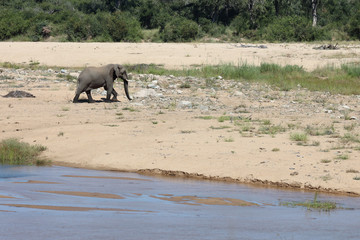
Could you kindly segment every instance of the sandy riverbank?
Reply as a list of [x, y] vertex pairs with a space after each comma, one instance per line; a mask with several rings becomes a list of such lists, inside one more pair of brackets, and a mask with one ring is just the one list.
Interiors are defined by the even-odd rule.
[[[72, 104], [76, 83], [67, 81], [52, 71], [35, 71], [19, 69], [3, 69], [0, 82], [0, 96], [5, 95], [14, 89], [30, 92], [37, 97], [17, 99], [0, 97], [0, 139], [16, 137], [33, 144], [41, 144], [48, 147], [46, 155], [58, 164], [88, 168], [151, 172], [169, 175], [184, 175], [218, 179], [230, 179], [241, 182], [260, 183], [300, 188], [317, 189], [328, 191], [360, 194], [360, 160], [359, 144], [355, 142], [344, 142], [344, 136], [349, 133], [358, 138], [360, 113], [359, 96], [343, 96], [309, 92], [303, 89], [295, 91], [283, 92], [259, 85], [220, 80], [215, 80], [214, 85], [209, 87], [204, 79], [186, 79], [167, 76], [141, 76], [133, 74], [130, 83], [130, 92], [133, 96], [144, 90], [148, 91], [147, 85], [155, 79], [158, 87], [151, 90], [154, 95], [140, 96], [129, 102], [124, 96], [121, 81], [116, 86], [121, 97], [118, 103], [103, 103], [102, 92], [94, 92], [95, 103]], [[360, 45], [349, 45], [334, 51], [321, 51], [312, 49], [317, 45], [299, 44], [267, 44], [267, 48], [243, 48], [238, 44], [215, 44], [99, 43], [23, 43], [1, 42], [0, 47], [0, 62], [27, 63], [31, 61], [50, 66], [78, 67], [111, 63], [149, 63], [161, 64], [169, 68], [179, 68], [200, 64], [209, 64], [246, 62], [253, 65], [265, 62], [302, 65], [310, 71], [319, 66], [359, 61]], [[303, 132], [307, 129], [314, 129], [325, 134], [310, 134], [306, 144], [300, 145], [290, 139], [290, 135], [295, 132]], [[266, 133], [266, 126], [281, 129], [274, 134]], [[179, 88], [183, 82], [188, 82], [191, 88]], [[230, 117], [220, 121], [218, 117], [225, 115]], [[345, 113], [354, 119], [345, 118]], [[79, 72], [70, 72], [73, 76]]]

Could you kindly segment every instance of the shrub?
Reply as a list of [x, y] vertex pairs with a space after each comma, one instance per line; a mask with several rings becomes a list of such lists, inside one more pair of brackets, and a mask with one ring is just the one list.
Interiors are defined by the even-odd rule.
[[39, 145], [31, 145], [27, 143], [19, 142], [17, 139], [11, 138], [10, 139], [6, 139], [0, 142], [0, 164], [17, 165], [42, 165], [47, 164], [45, 160], [39, 157], [40, 153], [46, 150], [46, 147]]
[[320, 28], [316, 27], [312, 27], [311, 21], [310, 21], [304, 17], [294, 16], [286, 16], [288, 17], [277, 18], [274, 22], [270, 24], [264, 29], [263, 36], [264, 39], [270, 41], [278, 41], [282, 42], [297, 41], [305, 41], [324, 40], [326, 37], [324, 31]]
[[142, 0], [137, 9], [136, 7], [136, 15], [137, 15], [142, 27], [146, 28], [147, 29], [163, 28], [168, 21], [171, 17], [170, 13], [169, 15], [170, 10], [165, 7], [160, 1], [154, 0]]
[[234, 19], [231, 23], [231, 25], [230, 25], [236, 35], [239, 35], [245, 32], [250, 29], [250, 25], [249, 18], [244, 17], [242, 14], [239, 14], [238, 16], [234, 18]]
[[350, 19], [349, 24], [348, 30], [348, 34], [355, 39], [360, 40], [360, 10], [358, 10], [356, 14]]
[[170, 22], [165, 25], [162, 35], [162, 40], [166, 42], [174, 42], [189, 41], [195, 39], [198, 34], [199, 30], [197, 23], [191, 20], [181, 17], [174, 17]]
[[18, 35], [25, 33], [29, 25], [28, 21], [25, 20], [20, 13], [13, 10], [6, 9], [2, 9], [1, 11], [0, 9], [0, 40], [5, 40], [15, 36]]
[[297, 142], [307, 142], [308, 138], [308, 135], [305, 133], [291, 133], [290, 135], [290, 139]]
[[67, 40], [72, 41], [79, 41], [86, 40], [88, 37], [88, 31], [85, 19], [85, 17], [80, 15], [74, 15], [67, 21], [66, 28], [65, 26], [66, 30]]
[[141, 29], [140, 22], [128, 12], [124, 12], [116, 11], [111, 17], [108, 26], [109, 35], [111, 36], [113, 40], [117, 42], [122, 41], [136, 42], [141, 40], [142, 36], [142, 33]]
[[49, 25], [46, 21], [37, 21], [39, 22], [35, 22], [29, 31], [30, 39], [33, 41], [40, 41], [41, 39], [49, 37], [51, 34], [51, 29]]
[[214, 37], [220, 37], [226, 33], [226, 28], [224, 25], [218, 24], [212, 22], [208, 19], [204, 18], [200, 18], [198, 22], [199, 22], [199, 26], [201, 27], [201, 31], [204, 33]]

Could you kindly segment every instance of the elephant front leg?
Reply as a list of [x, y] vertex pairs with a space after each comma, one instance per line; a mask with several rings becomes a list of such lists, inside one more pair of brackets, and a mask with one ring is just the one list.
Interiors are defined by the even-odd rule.
[[117, 96], [118, 95], [115, 89], [113, 89], [112, 92], [113, 97], [112, 100], [113, 101], [117, 102], [118, 101]]
[[92, 97], [91, 94], [91, 90], [87, 90], [86, 93], [88, 98], [88, 102], [90, 103], [94, 103], [95, 102]]
[[111, 95], [114, 90], [113, 87], [104, 87], [107, 92], [106, 99], [107, 102], [110, 102]]

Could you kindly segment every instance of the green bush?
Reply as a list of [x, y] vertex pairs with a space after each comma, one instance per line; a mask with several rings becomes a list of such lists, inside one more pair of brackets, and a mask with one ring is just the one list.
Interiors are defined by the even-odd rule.
[[51, 34], [51, 29], [46, 21], [39, 21], [35, 23], [34, 23], [29, 30], [29, 35], [31, 40], [34, 41], [39, 41], [50, 36]]
[[266, 40], [271, 41], [289, 42], [294, 41], [306, 41], [323, 40], [327, 37], [324, 32], [321, 28], [316, 27], [312, 27], [312, 22], [304, 17], [294, 16], [286, 16], [288, 17], [277, 18], [274, 22], [270, 24], [264, 29], [262, 37]]
[[12, 37], [25, 33], [29, 25], [29, 22], [23, 18], [24, 17], [15, 10], [3, 9], [1, 10], [0, 11], [0, 40], [6, 40]]
[[141, 40], [143, 35], [141, 29], [140, 22], [128, 12], [123, 12], [117, 11], [112, 15], [108, 24], [108, 32], [114, 41], [118, 42], [122, 41], [133, 42], [137, 42]]
[[88, 31], [85, 19], [85, 17], [81, 15], [75, 15], [70, 18], [69, 19], [66, 24], [66, 30], [67, 40], [70, 41], [82, 41], [87, 39], [88, 37]]
[[360, 40], [360, 10], [358, 10], [356, 14], [350, 19], [349, 24], [348, 30], [348, 34], [355, 39]]
[[191, 20], [181, 17], [174, 17], [170, 22], [166, 24], [162, 33], [162, 40], [166, 42], [174, 42], [189, 41], [195, 39], [199, 32], [199, 29], [197, 23]]
[[226, 32], [226, 28], [224, 25], [220, 24], [214, 23], [210, 20], [205, 18], [200, 18], [198, 22], [201, 29], [201, 33], [203, 34], [207, 34], [213, 37], [219, 37], [223, 36]]
[[8, 139], [0, 141], [0, 164], [15, 165], [44, 165], [50, 162], [40, 157], [41, 152], [45, 151], [46, 147], [39, 145], [31, 145], [27, 143], [21, 142], [13, 138]]
[[230, 25], [236, 35], [239, 35], [245, 32], [250, 29], [250, 25], [249, 18], [244, 16], [240, 14], [238, 16], [234, 18], [234, 19], [231, 23], [231, 25]]

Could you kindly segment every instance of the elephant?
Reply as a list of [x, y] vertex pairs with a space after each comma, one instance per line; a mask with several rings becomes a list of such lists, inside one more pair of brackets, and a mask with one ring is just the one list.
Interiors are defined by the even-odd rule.
[[[129, 94], [128, 87], [128, 78], [126, 70], [122, 65], [116, 64], [110, 64], [100, 67], [88, 67], [83, 70], [78, 77], [76, 93], [72, 103], [77, 103], [80, 95], [82, 92], [86, 92], [88, 98], [88, 102], [91, 103], [95, 102], [91, 95], [91, 90], [96, 89], [102, 87], [107, 91], [106, 101], [108, 102], [113, 101], [117, 101], [117, 95], [118, 95], [113, 86], [114, 82], [117, 78], [121, 78], [124, 82], [124, 87], [125, 93], [128, 99], [132, 100]], [[110, 101], [111, 94], [114, 96]]]

